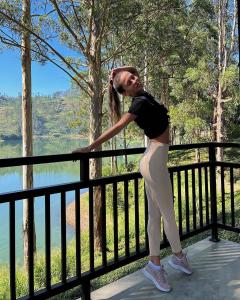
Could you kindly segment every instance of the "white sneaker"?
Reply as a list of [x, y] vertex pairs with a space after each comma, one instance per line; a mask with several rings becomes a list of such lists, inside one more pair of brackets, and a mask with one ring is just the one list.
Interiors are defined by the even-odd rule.
[[183, 256], [180, 258], [179, 258], [174, 254], [173, 254], [168, 262], [168, 263], [171, 267], [175, 269], [183, 272], [190, 275], [191, 273], [192, 275], [193, 271], [191, 267], [186, 253], [183, 253]]
[[171, 286], [169, 284], [166, 276], [167, 274], [163, 266], [162, 265], [160, 270], [155, 270], [148, 265], [146, 265], [146, 266], [142, 271], [145, 276], [153, 282], [158, 289], [165, 292], [169, 292], [171, 290]]

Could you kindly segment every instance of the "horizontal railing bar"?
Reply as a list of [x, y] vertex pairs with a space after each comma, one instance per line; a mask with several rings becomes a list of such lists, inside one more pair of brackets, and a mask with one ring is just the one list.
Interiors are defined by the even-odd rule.
[[[202, 227], [198, 227], [192, 231], [191, 231], [187, 233], [184, 232], [181, 236], [180, 238], [181, 240], [182, 241], [186, 239], [197, 235], [203, 232], [211, 229], [212, 228], [212, 224], [208, 224], [207, 226], [206, 224]], [[168, 241], [166, 241], [166, 242], [162, 244], [161, 242], [161, 249], [162, 249], [170, 245]]]
[[218, 223], [217, 226], [219, 228], [234, 232], [239, 233], [240, 233], [240, 227], [233, 227], [229, 225]]
[[76, 277], [71, 277], [73, 278], [68, 279], [65, 284], [59, 283], [52, 285], [50, 290], [48, 290], [45, 288], [38, 291], [34, 293], [33, 297], [25, 296], [17, 299], [20, 300], [24, 300], [37, 299], [41, 300], [43, 299], [47, 299], [51, 297], [59, 294], [73, 288], [82, 283], [82, 279], [80, 279]]
[[231, 148], [233, 147], [240, 148], [240, 143], [231, 142], [227, 142], [223, 143], [214, 142], [209, 144], [212, 144], [212, 146], [217, 147]]
[[[117, 156], [136, 154], [140, 154], [144, 152], [145, 147], [140, 147], [136, 148], [112, 150], [97, 151], [86, 153], [73, 153], [50, 155], [25, 157], [23, 157], [0, 159], [0, 168], [5, 167], [19, 166], [26, 165], [42, 164], [58, 162], [71, 161], [80, 160], [84, 158], [99, 158]], [[213, 142], [211, 143], [197, 143], [193, 144], [169, 145], [169, 151], [178, 150], [192, 149], [199, 148], [216, 147], [220, 147], [229, 148], [229, 147], [236, 148], [240, 148], [240, 143], [221, 143]]]
[[[64, 184], [40, 187], [26, 190], [21, 190], [0, 194], [0, 203], [5, 203], [11, 200], [21, 200], [28, 197], [30, 195], [34, 197], [38, 197], [43, 196], [48, 193], [52, 194], [57, 193], [64, 191], [69, 191], [73, 190], [77, 188], [86, 188], [102, 184], [108, 184], [122, 181], [127, 180], [131, 180], [137, 178], [141, 178], [141, 175], [138, 171], [133, 173], [128, 173], [121, 175], [116, 175], [107, 177], [103, 177], [95, 179], [92, 179], [88, 181], [80, 181]], [[197, 163], [191, 164], [175, 167], [169, 167], [169, 171], [172, 172], [184, 170], [192, 169], [200, 167], [209, 166], [208, 161], [203, 163]]]
[[0, 159], [0, 168], [5, 167], [19, 166], [26, 165], [42, 164], [59, 162], [72, 161], [80, 160], [86, 158], [99, 158], [117, 156], [136, 154], [140, 154], [144, 152], [145, 148], [141, 147], [139, 148], [112, 150], [97, 151], [85, 153], [76, 153], [60, 154], [50, 155], [36, 156], [20, 157], [12, 158]]
[[186, 170], [196, 169], [200, 167], [200, 168], [203, 167], [210, 166], [210, 163], [208, 162], [203, 162], [199, 163], [195, 163], [189, 164], [178, 166], [173, 166], [168, 168], [169, 170], [170, 171], [175, 172], [179, 171]]
[[100, 266], [94, 269], [94, 272], [87, 275], [86, 275], [90, 280], [94, 279], [111, 271], [113, 271], [120, 267], [122, 267], [141, 258], [145, 257], [148, 253], [148, 252], [145, 248], [144, 250], [139, 252], [138, 254], [134, 253], [135, 254], [130, 254], [130, 256], [126, 257], [125, 255], [123, 256], [119, 256], [118, 262], [113, 259], [114, 260], [109, 260], [107, 265], [105, 266]]
[[117, 175], [109, 177], [104, 177], [90, 180], [85, 182], [81, 182], [81, 181], [64, 184], [55, 185], [36, 188], [27, 190], [23, 190], [12, 192], [1, 194], [0, 195], [0, 203], [3, 203], [8, 202], [11, 200], [21, 200], [30, 196], [37, 197], [43, 196], [48, 193], [51, 194], [70, 191], [74, 190], [78, 188], [82, 189], [85, 188], [92, 187], [103, 184], [109, 184], [126, 180], [132, 180], [136, 178], [140, 178], [142, 177], [140, 173], [136, 172], [133, 173], [128, 173], [121, 175]]
[[77, 188], [85, 188], [89, 186], [89, 184], [82, 182], [74, 182], [72, 183], [64, 184], [49, 186], [41, 187], [27, 190], [23, 190], [12, 192], [1, 194], [0, 195], [0, 203], [4, 203], [8, 202], [12, 200], [21, 200], [26, 198], [30, 195], [34, 197], [38, 197], [43, 196], [47, 194], [52, 194], [59, 193], [63, 191], [71, 191]]
[[99, 267], [94, 270], [94, 273], [87, 272], [83, 273], [81, 279], [76, 276], [72, 277], [69, 279], [67, 279], [65, 284], [59, 283], [55, 284], [51, 286], [51, 290], [48, 290], [45, 288], [34, 293], [36, 294], [30, 298], [29, 296], [25, 296], [17, 299], [19, 300], [42, 299], [48, 299], [48, 298], [66, 291], [75, 287], [82, 284], [84, 281], [93, 279], [114, 270], [117, 268], [124, 266], [139, 259], [144, 258], [147, 254], [147, 250], [145, 250], [137, 254], [132, 255], [128, 258], [124, 257], [120, 257], [118, 261], [118, 262], [113, 261], [109, 262], [107, 266], [105, 267]]
[[240, 168], [240, 163], [230, 162], [226, 162], [216, 161], [216, 166], [231, 167], [236, 168]]

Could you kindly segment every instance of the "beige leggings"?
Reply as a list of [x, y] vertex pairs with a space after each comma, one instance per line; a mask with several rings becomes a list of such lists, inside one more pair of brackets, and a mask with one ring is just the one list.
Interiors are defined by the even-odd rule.
[[150, 141], [140, 161], [140, 171], [145, 181], [145, 185], [148, 202], [148, 228], [147, 226], [148, 233], [150, 256], [160, 256], [161, 224], [161, 216], [163, 220], [164, 230], [171, 247], [173, 253], [177, 253], [182, 250], [179, 236], [179, 232], [176, 223], [173, 202], [172, 188], [169, 174], [167, 166], [169, 144], [166, 144], [155, 141]]

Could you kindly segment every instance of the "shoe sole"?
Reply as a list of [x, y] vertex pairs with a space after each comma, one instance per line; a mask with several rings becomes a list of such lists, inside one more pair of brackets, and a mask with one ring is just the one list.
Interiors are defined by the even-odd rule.
[[189, 275], [190, 275], [194, 272], [190, 271], [189, 271], [183, 267], [173, 264], [172, 261], [168, 261], [168, 263], [172, 268], [176, 270], [181, 271]]
[[157, 282], [148, 272], [143, 269], [142, 271], [145, 276], [146, 277], [154, 283], [156, 287], [157, 288], [162, 291], [164, 292], [168, 292], [171, 291], [171, 287], [170, 289], [166, 289], [162, 287], [159, 286]]

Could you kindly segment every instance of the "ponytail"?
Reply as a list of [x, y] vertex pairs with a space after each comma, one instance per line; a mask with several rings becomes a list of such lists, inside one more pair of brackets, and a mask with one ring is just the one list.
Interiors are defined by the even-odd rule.
[[120, 101], [119, 96], [116, 90], [113, 85], [113, 81], [111, 80], [110, 79], [109, 90], [109, 100], [110, 116], [112, 123], [116, 123], [121, 118], [121, 114]]

